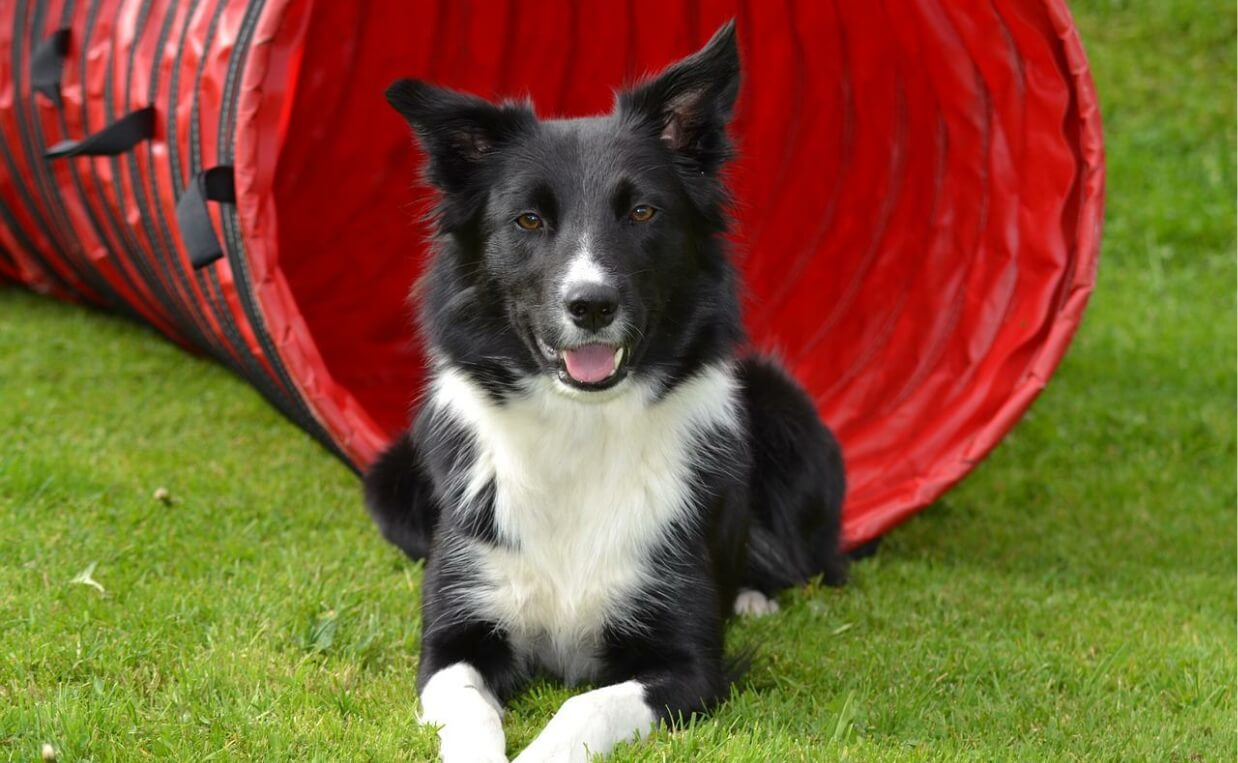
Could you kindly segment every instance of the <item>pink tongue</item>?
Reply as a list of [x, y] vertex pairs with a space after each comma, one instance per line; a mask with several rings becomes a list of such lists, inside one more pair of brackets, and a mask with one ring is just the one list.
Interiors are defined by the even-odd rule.
[[603, 344], [589, 344], [573, 350], [567, 350], [563, 353], [568, 374], [577, 381], [585, 383], [596, 383], [609, 377], [615, 370], [614, 359], [616, 348]]

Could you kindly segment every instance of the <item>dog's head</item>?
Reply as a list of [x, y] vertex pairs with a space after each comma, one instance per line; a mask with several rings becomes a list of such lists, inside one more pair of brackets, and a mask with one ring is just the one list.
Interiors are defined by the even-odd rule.
[[400, 80], [387, 90], [388, 101], [409, 121], [427, 156], [426, 177], [441, 193], [436, 218], [445, 246], [431, 270], [424, 319], [436, 350], [473, 369], [490, 368], [497, 380], [544, 374], [577, 393], [607, 390], [636, 375], [663, 383], [731, 350], [741, 337], [733, 272], [719, 236], [726, 228], [727, 195], [720, 173], [731, 152], [726, 130], [739, 88], [739, 62], [733, 23], [726, 24], [701, 50], [635, 87], [618, 93], [612, 114], [594, 118], [539, 120], [528, 104], [498, 104], [414, 80]]

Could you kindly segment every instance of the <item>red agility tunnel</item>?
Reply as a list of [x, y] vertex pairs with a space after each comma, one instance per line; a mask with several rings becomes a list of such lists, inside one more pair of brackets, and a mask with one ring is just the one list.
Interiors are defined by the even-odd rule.
[[405, 123], [383, 103], [382, 90], [397, 77], [412, 76], [491, 97], [530, 95], [541, 115], [580, 115], [610, 110], [613, 89], [698, 48], [727, 17], [737, 18], [745, 78], [733, 129], [743, 156], [732, 167], [736, 247], [748, 280], [747, 320], [754, 345], [781, 354], [843, 443], [851, 475], [844, 530], [852, 545], [875, 537], [933, 500], [973, 468], [1015, 423], [1061, 361], [1094, 283], [1102, 212], [1103, 160], [1098, 105], [1077, 31], [1061, 0], [910, 0], [903, 2], [704, 0], [531, 1], [379, 0], [364, 3], [286, 0], [11, 0], [0, 5], [0, 277], [44, 293], [132, 315], [184, 346], [213, 356], [246, 378], [285, 414], [353, 466], [362, 468], [405, 423], [423, 371], [405, 299], [424, 262], [426, 189], [412, 186], [417, 161]]

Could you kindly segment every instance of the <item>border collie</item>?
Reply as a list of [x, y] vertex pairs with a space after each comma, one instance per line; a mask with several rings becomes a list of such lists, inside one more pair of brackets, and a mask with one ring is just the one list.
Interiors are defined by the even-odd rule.
[[434, 254], [417, 294], [430, 374], [414, 424], [369, 470], [365, 482], [368, 509], [386, 538], [425, 566], [419, 686], [422, 723], [438, 726], [443, 761], [506, 761], [502, 705], [536, 673], [600, 687], [569, 699], [517, 761], [582, 761], [666, 723], [673, 726], [713, 707], [729, 693], [733, 666], [724, 656], [724, 622], [731, 615], [776, 612], [774, 593], [817, 576], [839, 585], [847, 567], [838, 542], [844, 475], [840, 450], [803, 390], [770, 360], [745, 354], [737, 272], [727, 252], [728, 197], [721, 172], [731, 153], [726, 128], [739, 90], [740, 68], [733, 21], [720, 29], [702, 50], [619, 95], [609, 116], [540, 120], [527, 103], [494, 103], [411, 79], [394, 83], [386, 97], [411, 126], [427, 157], [425, 176], [438, 192]]

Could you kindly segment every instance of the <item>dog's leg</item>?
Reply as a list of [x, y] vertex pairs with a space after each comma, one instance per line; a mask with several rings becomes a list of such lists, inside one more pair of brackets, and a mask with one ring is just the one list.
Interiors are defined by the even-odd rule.
[[506, 763], [505, 740], [502, 724], [502, 707], [479, 672], [467, 662], [459, 662], [434, 673], [421, 690], [421, 723], [438, 726], [441, 760], [445, 763], [490, 763], [500, 761]]
[[538, 737], [515, 759], [515, 763], [586, 763], [591, 756], [608, 754], [617, 743], [644, 737], [657, 724], [657, 716], [645, 698], [645, 687], [640, 681], [631, 680], [578, 695], [567, 700]]
[[842, 454], [836, 439], [820, 420], [811, 400], [799, 385], [771, 361], [751, 356], [739, 365], [749, 422], [751, 449], [754, 459], [750, 486], [751, 522], [748, 543], [748, 564], [742, 587], [769, 593], [800, 584], [819, 574], [827, 585], [840, 585], [846, 580], [847, 560], [840, 547], [841, 511], [846, 485]]
[[430, 558], [422, 584], [422, 632], [417, 684], [422, 706], [420, 722], [439, 726], [442, 760], [447, 763], [506, 762], [504, 733], [502, 727], [502, 705], [524, 681], [524, 672], [505, 633], [496, 623], [470, 616], [455, 593], [475, 583], [467, 575], [467, 563], [449, 553], [453, 547], [449, 526], [436, 542], [446, 541], [446, 547], [437, 546]]

